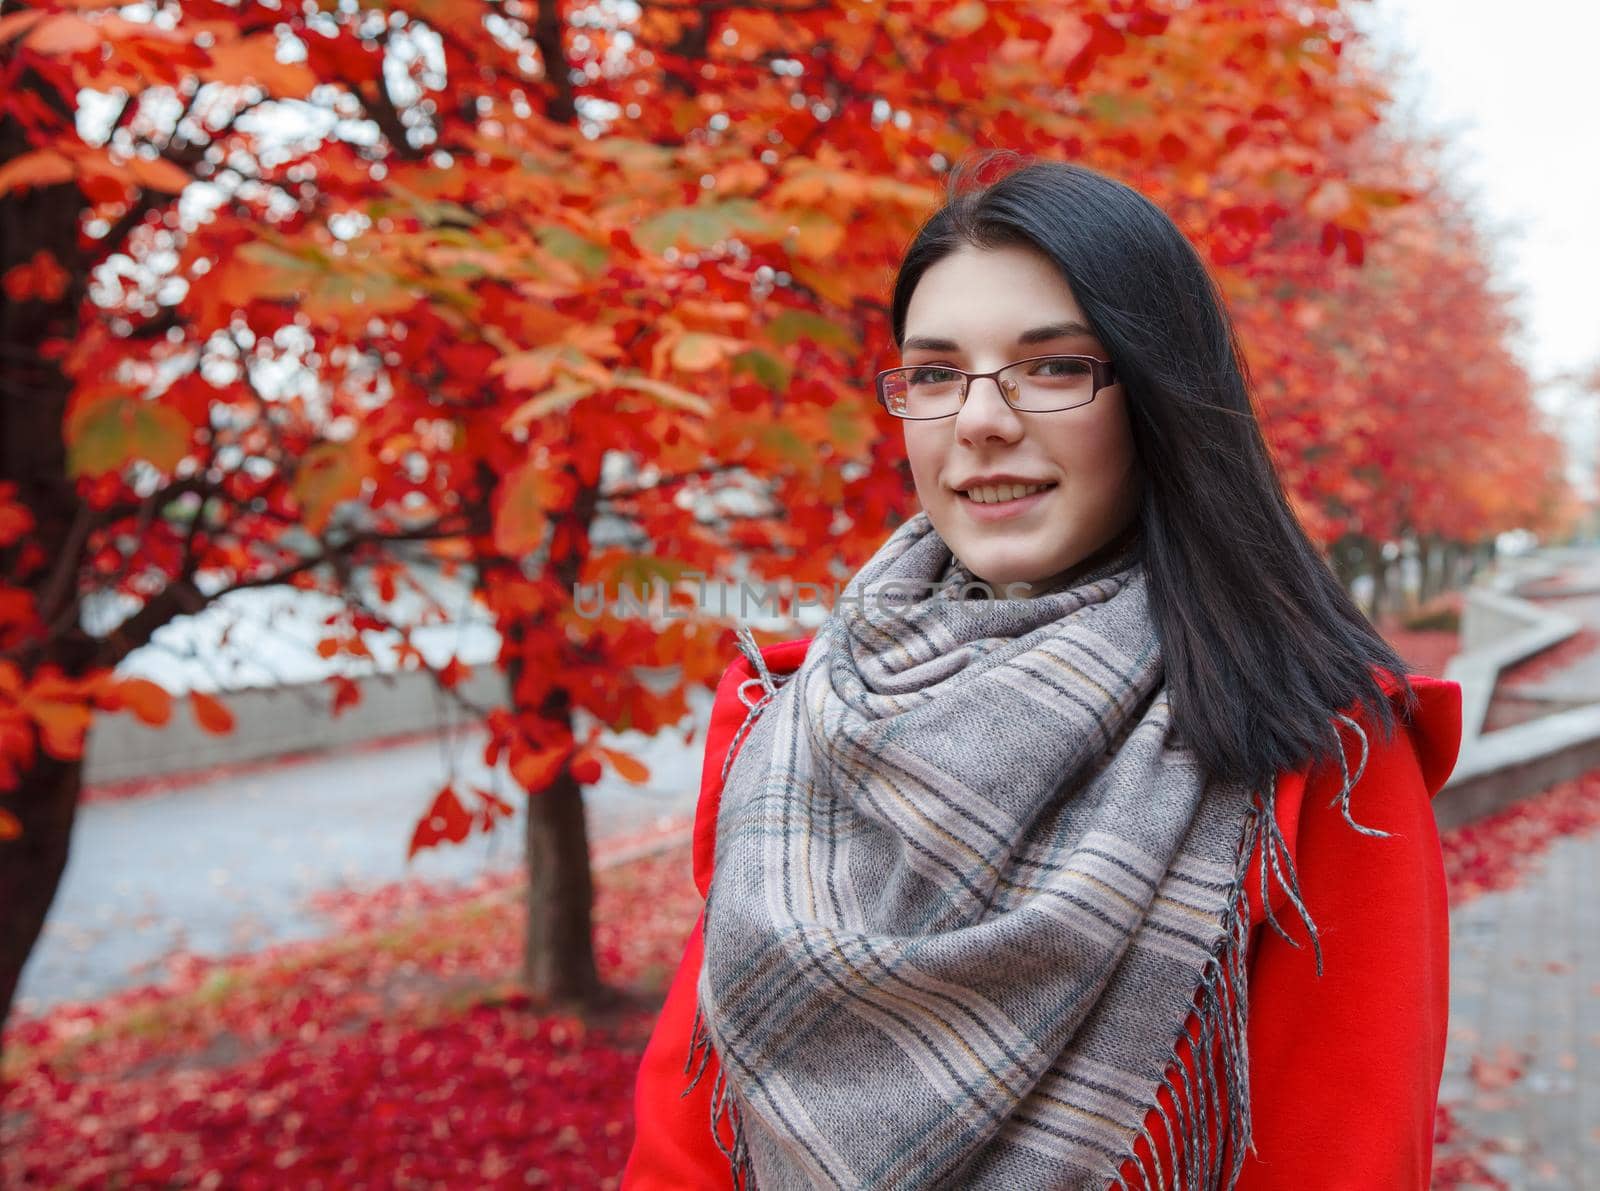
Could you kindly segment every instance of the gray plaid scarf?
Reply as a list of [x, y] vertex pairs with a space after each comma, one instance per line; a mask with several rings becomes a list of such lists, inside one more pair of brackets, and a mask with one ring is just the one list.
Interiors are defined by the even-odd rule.
[[[762, 689], [725, 762], [690, 1065], [718, 1055], [711, 1126], [728, 1114], [735, 1142], [728, 1154], [734, 1188], [1095, 1188], [1115, 1186], [1163, 1086], [1174, 1099], [1161, 1172], [1141, 1167], [1147, 1186], [1232, 1187], [1249, 1142], [1244, 959], [1250, 924], [1244, 874], [1258, 838], [1304, 916], [1271, 812], [1271, 794], [1209, 779], [1175, 733], [1137, 543], [1083, 570], [1067, 587], [1026, 599], [948, 599], [944, 585], [971, 579], [921, 512], [895, 530], [847, 586], [794, 673], [780, 683], [746, 642]], [[1199, 1014], [1199, 1055], [1217, 1055], [1225, 1075], [1219, 1087], [1211, 1062], [1176, 1067], [1176, 1044], [1192, 1014]]]

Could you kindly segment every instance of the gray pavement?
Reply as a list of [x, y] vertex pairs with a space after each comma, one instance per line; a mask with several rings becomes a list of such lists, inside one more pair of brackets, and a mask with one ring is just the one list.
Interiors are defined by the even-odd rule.
[[[89, 804], [80, 809], [66, 872], [41, 938], [22, 975], [17, 1009], [30, 1014], [62, 1002], [90, 999], [161, 978], [160, 959], [176, 948], [216, 957], [329, 932], [329, 920], [305, 904], [318, 891], [373, 888], [412, 877], [443, 885], [466, 883], [487, 871], [515, 868], [522, 855], [523, 800], [502, 769], [497, 788], [482, 760], [484, 734], [474, 729], [460, 735], [452, 748], [437, 740], [333, 753], [160, 793]], [[703, 726], [686, 746], [680, 729], [649, 738], [637, 733], [606, 735], [601, 742], [631, 752], [651, 768], [651, 781], [635, 787], [609, 773], [585, 794], [592, 840], [634, 835], [690, 816], [698, 793], [704, 741]], [[405, 856], [414, 825], [445, 780], [453, 756], [458, 782], [497, 789], [518, 809], [494, 834], [421, 852], [408, 866]], [[697, 725], [709, 716], [710, 692], [695, 692], [689, 699]]]
[[[1594, 916], [1600, 901], [1600, 833], [1557, 839], [1515, 887], [1452, 907], [1450, 1035], [1440, 1096], [1465, 1134], [1460, 1144], [1443, 1148], [1436, 1160], [1458, 1151], [1472, 1155], [1507, 1188], [1600, 1191], [1600, 932]], [[1550, 555], [1556, 571], [1521, 597], [1572, 616], [1589, 629], [1600, 630], [1600, 556], [1591, 548]], [[1530, 705], [1508, 722], [1600, 700], [1600, 650], [1578, 656], [1534, 682], [1517, 685], [1514, 700]], [[1509, 690], [1496, 699], [1512, 703]]]
[[1511, 1189], [1600, 1189], [1600, 936], [1594, 916], [1600, 901], [1600, 833], [1556, 841], [1535, 870], [1513, 889], [1481, 896], [1452, 911], [1451, 1027], [1441, 1097], [1469, 1133], [1476, 1136], [1479, 1159]]

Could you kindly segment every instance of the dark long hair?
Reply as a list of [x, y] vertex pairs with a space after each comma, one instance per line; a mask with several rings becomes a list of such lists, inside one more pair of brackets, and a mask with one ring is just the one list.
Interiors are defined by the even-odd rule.
[[[1373, 666], [1397, 677], [1408, 718], [1417, 703], [1405, 666], [1340, 585], [1292, 512], [1269, 455], [1252, 401], [1247, 368], [1221, 293], [1193, 246], [1163, 210], [1135, 190], [1094, 170], [1065, 163], [1029, 160], [1001, 151], [1001, 165], [1022, 163], [991, 182], [965, 185], [997, 164], [994, 151], [952, 172], [946, 202], [917, 232], [899, 268], [891, 305], [893, 341], [903, 344], [907, 307], [924, 270], [960, 247], [1032, 246], [1056, 263], [1113, 363], [1125, 391], [1143, 485], [1138, 516], [1139, 539], [1177, 732], [1211, 773], [1266, 784], [1279, 772], [1338, 756], [1333, 715], [1364, 706], [1390, 739], [1396, 722]], [[1348, 745], [1353, 766], [1360, 743]]]

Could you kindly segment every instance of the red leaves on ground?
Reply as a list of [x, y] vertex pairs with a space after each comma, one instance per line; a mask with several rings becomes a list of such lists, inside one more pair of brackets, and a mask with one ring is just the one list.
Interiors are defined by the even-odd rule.
[[1469, 1065], [1469, 1074], [1479, 1089], [1489, 1092], [1503, 1091], [1522, 1079], [1526, 1071], [1528, 1055], [1502, 1043], [1493, 1058], [1474, 1054]]
[[1382, 629], [1383, 636], [1400, 655], [1411, 671], [1434, 677], [1443, 677], [1448, 662], [1460, 649], [1459, 633], [1449, 630], [1414, 630], [1391, 625]]
[[1481, 1137], [1457, 1122], [1454, 1107], [1440, 1103], [1435, 1116], [1435, 1159], [1431, 1183], [1433, 1191], [1507, 1191], [1507, 1185], [1484, 1164], [1484, 1158], [1503, 1149], [1505, 1145], [1497, 1139]]
[[0, 1185], [342, 1186], [615, 1187], [632, 1140], [631, 1096], [638, 1059], [698, 904], [685, 846], [598, 875], [595, 914], [597, 960], [604, 980], [636, 997], [626, 1008], [590, 1019], [538, 1011], [516, 993], [504, 994], [521, 961], [522, 877], [499, 876], [472, 890], [400, 902], [412, 910], [401, 919], [382, 912], [346, 924], [331, 938], [223, 961], [176, 958], [167, 984], [17, 1022], [7, 1033], [7, 1078], [0, 1101]]
[[1497, 680], [1498, 687], [1513, 689], [1537, 684], [1595, 652], [1600, 646], [1600, 631], [1586, 625], [1572, 636], [1499, 673]]
[[1510, 888], [1518, 883], [1552, 844], [1567, 836], [1585, 834], [1600, 828], [1600, 769], [1563, 782], [1492, 815], [1447, 833], [1442, 841], [1451, 905], [1459, 906], [1483, 893]]

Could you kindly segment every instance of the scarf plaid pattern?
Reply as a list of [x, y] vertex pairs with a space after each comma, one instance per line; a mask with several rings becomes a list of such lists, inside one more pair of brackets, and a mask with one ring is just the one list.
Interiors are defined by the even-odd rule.
[[[1028, 599], [946, 599], [937, 589], [970, 578], [921, 512], [898, 528], [851, 581], [795, 672], [780, 685], [753, 654], [764, 689], [725, 763], [690, 1067], [718, 1055], [711, 1128], [726, 1114], [735, 1140], [728, 1154], [734, 1188], [1105, 1188], [1116, 1186], [1164, 1086], [1173, 1100], [1160, 1165], [1140, 1168], [1148, 1187], [1231, 1187], [1249, 1143], [1244, 952], [1250, 927], [1244, 874], [1258, 838], [1303, 913], [1271, 811], [1271, 794], [1210, 779], [1174, 732], [1142, 566], [1132, 546], [1057, 590]], [[1192, 1014], [1199, 1016], [1199, 1055], [1215, 1055], [1225, 1074], [1219, 1085], [1210, 1062], [1176, 1067], [1176, 1044]]]

